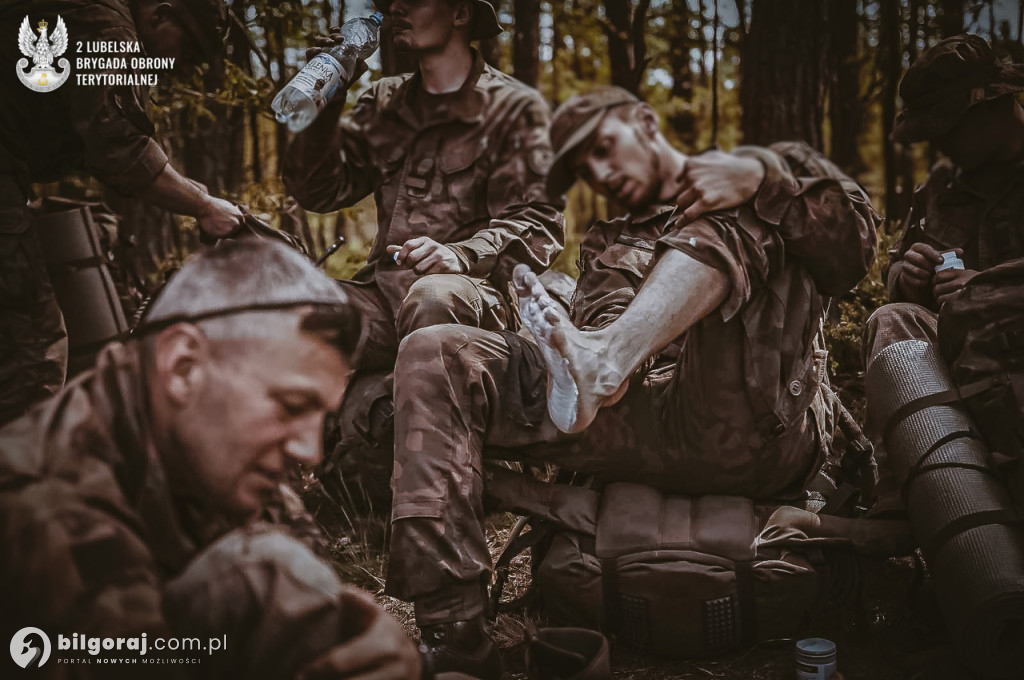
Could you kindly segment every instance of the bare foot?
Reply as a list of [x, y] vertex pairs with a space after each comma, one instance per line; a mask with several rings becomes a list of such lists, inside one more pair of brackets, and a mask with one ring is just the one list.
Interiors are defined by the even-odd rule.
[[625, 377], [617, 375], [608, 365], [605, 354], [605, 346], [594, 338], [592, 333], [584, 333], [575, 328], [560, 305], [549, 296], [535, 274], [526, 265], [518, 265], [513, 273], [522, 320], [537, 341], [548, 368], [548, 410], [552, 420], [558, 429], [567, 433], [580, 432], [592, 422], [601, 407], [620, 398], [626, 387]]

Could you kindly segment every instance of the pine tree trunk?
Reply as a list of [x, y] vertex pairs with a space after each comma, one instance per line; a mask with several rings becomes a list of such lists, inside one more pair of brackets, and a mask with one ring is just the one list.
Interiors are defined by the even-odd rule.
[[745, 143], [765, 145], [780, 140], [802, 140], [820, 150], [823, 145], [824, 91], [827, 80], [825, 4], [819, 0], [753, 0], [748, 34], [743, 45], [741, 93], [743, 138]]
[[540, 43], [540, 25], [541, 5], [540, 0], [519, 0], [514, 4], [515, 30], [513, 44], [513, 76], [532, 87], [537, 87], [539, 75]]
[[861, 129], [862, 107], [859, 90], [858, 29], [857, 0], [832, 0], [829, 8], [831, 72], [833, 76], [829, 101], [831, 159], [851, 176], [860, 173], [863, 169], [858, 140]]
[[611, 71], [612, 83], [638, 95], [647, 62], [645, 38], [646, 18], [648, 8], [650, 4], [649, 0], [640, 0], [635, 8], [629, 0], [604, 0], [606, 20], [603, 26], [608, 42], [608, 55]]
[[881, 17], [878, 71], [883, 75], [882, 108], [883, 155], [885, 182], [885, 209], [891, 225], [903, 218], [897, 187], [897, 169], [895, 145], [890, 139], [896, 112], [897, 89], [901, 74], [900, 24], [901, 20], [898, 3], [883, 3]]
[[[941, 37], [948, 37], [962, 33], [964, 29], [964, 0], [940, 0], [940, 6], [941, 12], [939, 20]], [[885, 6], [890, 3], [882, 2], [884, 14]]]

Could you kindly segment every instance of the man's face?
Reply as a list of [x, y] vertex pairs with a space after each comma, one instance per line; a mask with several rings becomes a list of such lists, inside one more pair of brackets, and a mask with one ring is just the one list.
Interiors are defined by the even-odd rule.
[[400, 50], [421, 53], [441, 49], [450, 43], [455, 33], [456, 17], [460, 7], [460, 3], [443, 0], [394, 0], [388, 10], [390, 16], [395, 45]]
[[187, 404], [176, 415], [173, 434], [182, 457], [176, 473], [193, 493], [216, 508], [234, 516], [247, 517], [259, 512], [293, 463], [316, 465], [322, 458], [321, 438], [325, 413], [338, 407], [348, 379], [349, 367], [338, 351], [314, 336], [296, 329], [292, 338], [229, 340], [210, 340], [213, 351], [202, 370], [202, 376]]
[[582, 145], [574, 160], [574, 171], [576, 176], [588, 183], [596, 192], [614, 199], [631, 208], [643, 207], [656, 202], [661, 189], [660, 164], [648, 135], [632, 118], [628, 123], [613, 113], [606, 116], [590, 138]]
[[983, 165], [1005, 148], [1008, 131], [1005, 126], [1006, 116], [1000, 114], [1001, 101], [989, 100], [968, 108], [954, 127], [941, 136], [933, 140], [936, 147], [944, 154], [965, 170], [972, 170]]

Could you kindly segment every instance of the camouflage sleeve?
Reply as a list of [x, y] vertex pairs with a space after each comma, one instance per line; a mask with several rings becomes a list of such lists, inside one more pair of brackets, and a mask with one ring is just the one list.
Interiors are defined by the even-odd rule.
[[[902, 235], [896, 247], [889, 251], [889, 262], [883, 274], [883, 279], [886, 283], [887, 296], [890, 302], [906, 302], [911, 300], [907, 300], [900, 283], [900, 279], [903, 266], [903, 257], [913, 244], [922, 241], [923, 213], [921, 195], [922, 188], [915, 192], [911, 208], [905, 220]], [[920, 300], [912, 301], [916, 303], [924, 302]]]
[[614, 236], [610, 238], [601, 223], [593, 226], [584, 237], [579, 263], [580, 274], [571, 305], [571, 318], [575, 326], [583, 330], [595, 330], [608, 326], [620, 316], [633, 300], [653, 257], [655, 245], [653, 241], [635, 240], [632, 244], [621, 242]]
[[227, 533], [199, 554], [180, 575], [168, 584], [165, 608], [172, 625], [186, 635], [207, 639], [225, 637], [227, 643], [222, 651], [205, 658], [198, 671], [202, 678], [243, 677], [273, 679], [295, 678], [303, 666], [351, 635], [360, 622], [347, 617], [341, 599], [343, 586], [330, 566], [319, 559], [302, 543], [271, 526], [260, 523]]
[[[163, 150], [152, 137], [155, 131], [146, 110], [147, 89], [140, 87], [79, 83], [72, 76], [72, 80], [64, 86], [72, 89], [66, 98], [70, 123], [83, 144], [83, 156], [85, 169], [101, 181], [122, 193], [130, 195], [151, 184], [162, 171], [168, 160]], [[137, 38], [133, 31], [123, 25], [102, 30], [88, 37], [92, 40], [136, 42]], [[90, 73], [103, 74], [124, 74], [120, 68]]]
[[719, 309], [723, 320], [728, 321], [737, 314], [756, 289], [765, 284], [773, 267], [781, 265], [777, 255], [780, 251], [777, 234], [748, 208], [741, 208], [737, 211], [710, 213], [680, 227], [672, 224], [658, 243], [659, 253], [668, 248], [679, 250], [705, 265], [720, 271], [727, 276], [731, 285], [728, 295]]
[[956, 168], [948, 160], [941, 160], [930, 169], [928, 179], [915, 189], [909, 213], [903, 224], [902, 234], [895, 248], [889, 252], [890, 260], [885, 277], [888, 297], [890, 302], [913, 302], [938, 311], [938, 304], [929, 290], [924, 293], [924, 299], [910, 299], [900, 284], [904, 255], [915, 243], [926, 243], [940, 250], [954, 247], [946, 243], [940, 225], [925, 225], [928, 221], [929, 206], [935, 200], [941, 198], [942, 193], [952, 180]]
[[[96, 654], [127, 657], [140, 652], [58, 652], [58, 634], [70, 640], [74, 633], [99, 638], [140, 638], [144, 632], [151, 647], [156, 637], [165, 637], [170, 633], [162, 611], [162, 594], [160, 574], [148, 547], [134, 528], [118, 517], [104, 492], [114, 482], [104, 465], [74, 481], [53, 479], [33, 484], [5, 497], [0, 508], [0, 541], [9, 557], [0, 568], [2, 608], [6, 615], [32, 617], [19, 625], [35, 625], [50, 635], [54, 654], [87, 658]], [[82, 677], [118, 677], [118, 668], [112, 665], [75, 667]], [[162, 677], [178, 677], [174, 668], [165, 664], [151, 669]], [[151, 659], [160, 654], [151, 648], [145, 656]]]
[[469, 266], [469, 275], [489, 278], [499, 285], [511, 280], [512, 271], [517, 264], [525, 263], [538, 273], [549, 267], [564, 246], [564, 223], [560, 205], [551, 204], [546, 194], [545, 180], [552, 156], [548, 133], [550, 114], [547, 104], [538, 96], [530, 97], [522, 110], [511, 116], [495, 161], [492, 166], [487, 188], [487, 206], [492, 218], [486, 227], [464, 241], [448, 244]]
[[287, 190], [303, 208], [320, 213], [330, 212], [353, 205], [373, 191], [380, 183], [380, 173], [372, 161], [369, 147], [365, 139], [365, 129], [372, 124], [379, 87], [379, 81], [359, 97], [352, 110], [342, 116], [330, 139], [324, 139], [322, 131], [316, 125], [297, 135], [287, 150], [282, 170], [282, 178]]
[[864, 278], [874, 261], [876, 249], [876, 230], [881, 220], [874, 210], [866, 193], [857, 183], [842, 173], [836, 166], [805, 144], [799, 143], [780, 143], [769, 148], [741, 147], [733, 153], [758, 159], [765, 168], [765, 177], [753, 203], [754, 211], [759, 218], [776, 228], [791, 252], [803, 258], [822, 292], [829, 295], [838, 295], [846, 292]]

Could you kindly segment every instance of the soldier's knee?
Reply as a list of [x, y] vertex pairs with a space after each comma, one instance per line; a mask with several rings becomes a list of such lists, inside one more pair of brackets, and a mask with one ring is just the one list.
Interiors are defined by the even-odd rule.
[[869, 364], [878, 353], [894, 343], [906, 340], [918, 340], [934, 342], [936, 338], [936, 315], [930, 310], [914, 303], [897, 302], [883, 305], [870, 316], [865, 326], [864, 337], [865, 365]]
[[282, 594], [278, 586], [283, 579], [305, 593], [317, 593], [326, 600], [336, 598], [343, 586], [334, 571], [305, 545], [296, 539], [268, 526], [261, 525], [230, 531], [199, 554], [178, 577], [168, 584], [165, 600], [168, 611], [176, 614], [175, 618], [210, 629], [231, 628], [233, 623], [277, 609], [282, 603], [275, 602]]
[[461, 276], [449, 274], [435, 274], [422, 277], [415, 281], [409, 289], [399, 309], [397, 325], [400, 335], [406, 335], [416, 330], [439, 324], [452, 323], [473, 323], [479, 315], [479, 296], [472, 282]]
[[237, 677], [292, 678], [311, 659], [318, 656], [338, 642], [343, 613], [339, 605], [343, 587], [335, 572], [302, 543], [268, 525], [257, 525], [230, 532], [203, 551], [189, 564], [182, 574], [167, 585], [164, 595], [164, 611], [173, 630], [193, 636], [227, 640], [209, 659], [209, 666], [203, 670], [203, 677]]
[[458, 355], [457, 349], [467, 343], [465, 327], [457, 324], [444, 323], [414, 330], [401, 340], [396, 361], [395, 376], [408, 376], [425, 370], [434, 372], [431, 367], [438, 366], [442, 368]]

